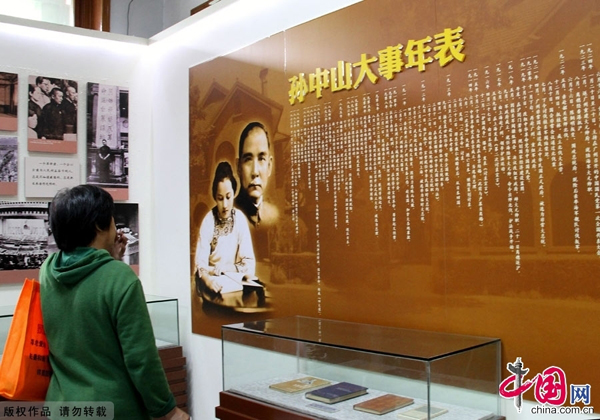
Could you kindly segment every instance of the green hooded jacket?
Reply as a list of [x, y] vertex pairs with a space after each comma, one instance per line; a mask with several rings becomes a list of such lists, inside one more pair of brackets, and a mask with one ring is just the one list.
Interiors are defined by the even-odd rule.
[[163, 416], [175, 407], [175, 400], [170, 390], [158, 353], [141, 283], [129, 266], [112, 258], [106, 250], [83, 247], [70, 252], [60, 251], [49, 256], [40, 268], [41, 297], [45, 331], [47, 336], [53, 373], [46, 397], [47, 402], [70, 402], [81, 401], [114, 403], [115, 419], [132, 420]]

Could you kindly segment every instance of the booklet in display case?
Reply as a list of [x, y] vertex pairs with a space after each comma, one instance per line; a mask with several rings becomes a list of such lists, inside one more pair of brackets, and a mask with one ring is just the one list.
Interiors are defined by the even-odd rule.
[[303, 377], [305, 378], [294, 379], [296, 380], [286, 381], [268, 386], [273, 389], [288, 393], [293, 393], [312, 390], [313, 389], [325, 386], [330, 384], [330, 382], [319, 378], [311, 377]]
[[379, 397], [374, 398], [355, 405], [352, 407], [357, 410], [379, 415], [385, 414], [403, 407], [413, 404], [414, 399], [390, 394], [386, 394]]

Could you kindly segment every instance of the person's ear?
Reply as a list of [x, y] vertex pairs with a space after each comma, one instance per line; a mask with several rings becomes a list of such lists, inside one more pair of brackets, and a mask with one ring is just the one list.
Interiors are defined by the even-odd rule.
[[97, 223], [95, 226], [97, 233], [104, 232], [108, 232], [110, 229], [110, 225], [105, 229], [101, 229], [98, 225]]
[[273, 164], [273, 158], [270, 154], [269, 156], [268, 167], [268, 171], [267, 175], [269, 178], [272, 172]]

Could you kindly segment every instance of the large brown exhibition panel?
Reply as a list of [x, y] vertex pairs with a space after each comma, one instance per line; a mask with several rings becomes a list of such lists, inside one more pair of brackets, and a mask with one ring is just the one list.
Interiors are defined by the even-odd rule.
[[250, 121], [261, 121], [269, 131], [274, 166], [264, 198], [280, 209], [277, 224], [252, 230], [258, 277], [267, 285], [269, 305], [263, 310], [233, 310], [209, 304], [192, 292], [193, 332], [219, 338], [221, 324], [296, 314], [359, 322], [500, 338], [503, 346], [503, 366], [520, 356], [531, 378], [553, 365], [564, 369], [567, 384], [587, 384], [599, 388], [600, 260], [600, 151], [598, 147], [600, 76], [596, 64], [600, 58], [600, 3], [588, 0], [420, 1], [368, 0], [276, 35], [231, 54], [190, 68], [190, 177], [191, 275], [200, 221], [215, 204], [210, 191], [215, 164], [227, 160], [235, 169], [241, 130]]

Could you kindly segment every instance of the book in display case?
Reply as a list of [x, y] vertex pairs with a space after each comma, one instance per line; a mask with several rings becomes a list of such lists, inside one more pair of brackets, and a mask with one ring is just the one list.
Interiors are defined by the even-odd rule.
[[498, 393], [501, 371], [501, 343], [499, 339], [389, 327], [298, 316], [226, 325], [222, 326], [223, 386], [215, 416], [221, 420], [283, 418], [294, 420], [323, 419], [338, 420], [434, 418], [442, 420], [500, 420], [500, 398]]

